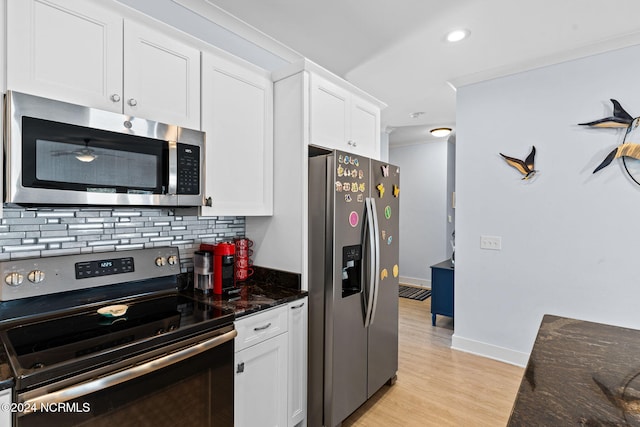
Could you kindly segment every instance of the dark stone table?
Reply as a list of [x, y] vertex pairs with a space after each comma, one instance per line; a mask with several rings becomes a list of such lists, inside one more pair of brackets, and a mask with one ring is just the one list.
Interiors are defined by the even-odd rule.
[[631, 329], [554, 316], [545, 315], [542, 322], [509, 419], [508, 426], [640, 426], [640, 330]]

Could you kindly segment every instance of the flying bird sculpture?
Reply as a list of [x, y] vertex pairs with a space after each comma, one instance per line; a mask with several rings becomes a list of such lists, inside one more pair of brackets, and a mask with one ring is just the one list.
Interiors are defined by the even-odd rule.
[[534, 169], [534, 162], [536, 151], [535, 146], [532, 146], [532, 149], [530, 153], [524, 161], [513, 157], [507, 156], [501, 153], [499, 153], [505, 160], [508, 164], [517, 169], [523, 176], [522, 180], [528, 180], [534, 176], [538, 171]]
[[635, 159], [640, 159], [640, 144], [632, 141], [639, 139], [640, 134], [637, 130], [640, 122], [640, 118], [633, 118], [620, 104], [617, 100], [611, 99], [613, 106], [613, 116], [608, 117], [590, 122], [578, 124], [580, 125], [601, 128], [622, 128], [626, 129], [625, 136], [622, 144], [618, 146], [611, 152], [604, 159], [596, 168], [592, 173], [595, 173], [609, 165], [614, 159], [622, 157], [627, 157]]

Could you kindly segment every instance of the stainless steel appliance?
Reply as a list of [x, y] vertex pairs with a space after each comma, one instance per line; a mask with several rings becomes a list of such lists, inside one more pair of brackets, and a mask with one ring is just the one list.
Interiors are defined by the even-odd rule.
[[213, 290], [214, 286], [213, 273], [213, 255], [208, 251], [194, 251], [194, 289], [205, 294], [210, 294]]
[[203, 132], [25, 94], [8, 91], [5, 100], [5, 148], [6, 156], [5, 185], [5, 202], [22, 204], [197, 206], [203, 204], [204, 150], [205, 136]]
[[0, 262], [0, 273], [3, 277], [0, 307], [0, 338], [15, 378], [13, 425], [17, 426], [88, 425], [233, 426], [233, 400], [234, 314], [206, 304], [177, 291], [179, 267], [178, 251], [174, 248], [147, 249]]
[[322, 155], [315, 148], [309, 161], [309, 357], [308, 424], [314, 426], [337, 426], [386, 383], [394, 383], [398, 366], [398, 300], [399, 168], [389, 164], [338, 151]]

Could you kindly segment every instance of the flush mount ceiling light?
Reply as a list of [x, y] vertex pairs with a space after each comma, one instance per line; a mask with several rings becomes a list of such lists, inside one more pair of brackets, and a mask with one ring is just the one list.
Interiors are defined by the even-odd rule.
[[441, 128], [435, 128], [430, 130], [431, 135], [435, 137], [443, 137], [447, 136], [451, 133], [452, 129], [450, 128], [443, 127]]
[[446, 40], [449, 42], [458, 42], [466, 38], [470, 35], [470, 31], [466, 29], [457, 29], [449, 32], [446, 36]]

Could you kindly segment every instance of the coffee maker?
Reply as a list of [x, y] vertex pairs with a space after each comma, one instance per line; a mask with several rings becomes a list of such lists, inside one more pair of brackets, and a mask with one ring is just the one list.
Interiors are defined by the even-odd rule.
[[235, 269], [235, 244], [233, 243], [222, 242], [215, 245], [213, 249], [214, 281], [214, 293], [228, 296], [234, 293]]

